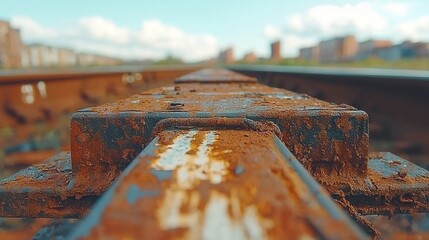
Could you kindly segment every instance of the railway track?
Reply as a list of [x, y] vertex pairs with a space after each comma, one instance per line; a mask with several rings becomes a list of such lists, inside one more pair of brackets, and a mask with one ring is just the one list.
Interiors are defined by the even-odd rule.
[[2, 111], [0, 111], [0, 126], [6, 126], [29, 123], [40, 121], [46, 121], [56, 117], [63, 112], [68, 111], [74, 111], [81, 107], [90, 105], [99, 104], [107, 96], [123, 97], [142, 90], [157, 87], [171, 83], [176, 77], [200, 68], [202, 66], [168, 67], [116, 66], [118, 67], [102, 67], [61, 69], [17, 70], [5, 70], [0, 73], [0, 103], [2, 107]]
[[[9, 167], [20, 167], [40, 161], [56, 151], [69, 149], [69, 119], [72, 113], [80, 108], [97, 105], [105, 102], [112, 101], [152, 88], [171, 84], [176, 77], [201, 68], [201, 66], [156, 67], [152, 66], [119, 66], [117, 67], [101, 67], [61, 69], [5, 70], [0, 72], [0, 160], [2, 166]], [[9, 174], [0, 172], [0, 177]]]
[[371, 148], [375, 151], [393, 151], [429, 169], [429, 128], [427, 124], [429, 120], [429, 71], [375, 69], [355, 69], [333, 68], [300, 67], [243, 65], [230, 66], [229, 69], [236, 71], [258, 78], [260, 82], [270, 86], [288, 89], [297, 92], [302, 92], [326, 101], [349, 104], [363, 110], [370, 115]]
[[71, 153], [65, 152], [21, 171], [0, 182], [1, 215], [9, 217], [27, 217], [84, 218], [76, 223], [67, 234], [70, 239], [145, 238], [152, 239], [177, 238], [203, 239], [283, 239], [287, 236], [292, 238], [335, 239], [364, 239], [377, 236], [377, 231], [361, 216], [371, 214], [387, 215], [429, 211], [429, 173], [424, 169], [391, 153], [369, 153], [369, 119], [366, 113], [348, 105], [339, 105], [289, 91], [257, 84], [258, 79], [220, 69], [214, 70], [207, 69], [177, 78], [173, 85], [142, 92], [126, 99], [77, 111], [71, 119]]

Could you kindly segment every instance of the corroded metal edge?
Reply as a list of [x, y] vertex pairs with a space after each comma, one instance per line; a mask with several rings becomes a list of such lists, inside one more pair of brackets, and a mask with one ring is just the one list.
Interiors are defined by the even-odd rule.
[[[246, 130], [182, 130], [161, 132], [127, 168], [115, 183], [100, 199], [89, 214], [77, 227], [69, 239], [97, 239], [121, 237], [134, 238], [138, 236], [152, 239], [179, 238], [186, 236], [191, 239], [210, 239], [216, 236], [223, 236], [222, 239], [238, 239], [259, 236], [255, 239], [277, 239], [283, 237], [288, 233], [292, 236], [310, 236], [327, 239], [343, 238], [354, 239], [366, 239], [365, 235], [335, 203], [276, 136], [271, 132], [262, 133]], [[228, 209], [226, 216], [222, 215], [224, 208]], [[258, 209], [264, 213], [258, 217]], [[264, 188], [268, 182], [271, 188]]]
[[322, 183], [333, 196], [338, 199], [345, 198], [360, 214], [367, 215], [377, 214], [380, 215], [389, 215], [407, 213], [429, 212], [429, 171], [422, 168], [402, 158], [391, 153], [383, 152], [379, 153], [374, 153], [370, 154], [368, 165], [368, 174], [365, 178], [343, 179], [326, 178]]
[[7, 178], [3, 179], [0, 183], [0, 200], [1, 204], [0, 211], [0, 216], [5, 217], [36, 217], [59, 218], [80, 217], [88, 210], [98, 197], [92, 194], [82, 195], [77, 195], [70, 189], [73, 184], [73, 179], [71, 173], [71, 161], [69, 152], [63, 152], [41, 163], [34, 165], [22, 170]]

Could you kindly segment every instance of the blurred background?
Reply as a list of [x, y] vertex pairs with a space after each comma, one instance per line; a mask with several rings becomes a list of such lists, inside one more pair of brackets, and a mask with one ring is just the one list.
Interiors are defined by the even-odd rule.
[[[90, 1], [78, 0], [62, 2], [49, 0], [31, 1], [0, 1], [0, 177], [7, 177], [18, 170], [46, 159], [60, 151], [69, 150], [69, 120], [72, 113], [78, 109], [116, 100], [144, 90], [173, 83], [173, 78], [200, 68], [222, 66], [240, 69], [259, 78], [270, 85], [308, 94], [324, 100], [350, 104], [368, 112], [371, 118], [371, 150], [392, 152], [428, 168], [429, 164], [429, 105], [429, 27], [428, 2], [424, 0], [396, 1], [385, 0], [365, 1], [297, 1], [293, 2], [278, 0], [233, 1], [221, 0], [206, 2], [194, 0], [170, 1], [107, 1], [96, 0]], [[49, 220], [22, 220], [0, 219], [0, 237], [15, 238], [29, 236]], [[416, 218], [405, 216], [390, 221], [398, 224], [383, 230], [390, 233], [395, 229], [406, 235], [415, 230], [429, 229], [429, 223], [423, 215]], [[383, 76], [383, 81], [348, 76], [353, 71], [358, 74]], [[319, 82], [296, 73], [321, 72], [330, 73], [316, 76]], [[272, 67], [276, 70], [246, 71], [257, 66]], [[385, 220], [377, 218], [374, 222], [380, 226], [387, 226]], [[410, 80], [403, 76], [414, 76]]]
[[[202, 3], [195, 0], [187, 0], [178, 2], [158, 1], [115, 1], [108, 4], [99, 0], [89, 2], [81, 0], [62, 2], [44, 0], [33, 3], [21, 0], [0, 3], [1, 12], [0, 33], [0, 66], [5, 69], [16, 68], [28, 68], [127, 64], [132, 63], [158, 63], [162, 61], [170, 63], [201, 62], [218, 60], [225, 63], [240, 62], [269, 62], [277, 64], [359, 66], [428, 69], [428, 45], [429, 33], [427, 29], [429, 18], [426, 11], [427, 2], [414, 0], [405, 2], [382, 0], [364, 2], [356, 1], [311, 1], [288, 3], [279, 0], [257, 1], [230, 1], [222, 0]], [[271, 53], [268, 43], [279, 42]]]

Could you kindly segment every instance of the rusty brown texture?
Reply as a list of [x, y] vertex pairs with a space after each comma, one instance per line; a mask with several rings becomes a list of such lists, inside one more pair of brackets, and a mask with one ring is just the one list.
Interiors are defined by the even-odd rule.
[[[336, 238], [334, 229], [348, 229], [343, 221], [333, 220], [328, 211], [313, 201], [315, 196], [305, 192], [308, 188], [297, 174], [278, 154], [278, 146], [274, 146], [272, 139], [278, 137], [305, 168], [339, 201], [346, 201], [350, 206], [350, 212], [362, 214], [391, 214], [428, 211], [429, 185], [429, 172], [387, 153], [368, 156], [369, 131], [367, 114], [348, 105], [338, 105], [286, 90], [268, 87], [251, 81], [236, 82], [242, 77], [220, 71], [221, 81], [215, 81], [216, 70], [207, 72], [200, 72], [186, 76], [193, 81], [143, 92], [126, 99], [80, 110], [73, 115], [71, 122], [71, 155], [61, 155], [66, 161], [49, 160], [43, 165], [35, 165], [0, 183], [0, 189], [6, 198], [1, 214], [7, 216], [40, 216], [63, 217], [81, 216], [98, 196], [104, 193], [121, 174], [119, 182], [105, 194], [89, 216], [82, 224], [86, 236], [92, 238], [136, 236], [154, 230], [152, 238], [199, 236], [204, 232], [205, 217], [211, 210], [212, 198], [228, 207], [224, 223], [236, 228], [228, 230], [243, 236], [279, 237], [284, 236], [311, 236], [317, 238]], [[165, 165], [165, 161], [181, 161], [176, 155], [164, 156], [182, 136], [189, 136], [189, 149], [182, 153], [184, 161], [193, 160], [188, 164]], [[159, 142], [152, 155], [137, 156], [143, 150], [155, 137]], [[257, 234], [247, 227], [245, 217], [256, 212], [258, 217], [251, 220], [251, 224], [259, 223]], [[353, 238], [353, 231], [339, 231], [340, 238]], [[85, 97], [90, 101], [97, 101], [99, 93]], [[208, 161], [207, 166], [201, 167], [196, 159]], [[172, 221], [167, 215], [159, 215], [176, 211]], [[158, 71], [151, 77], [160, 78]], [[81, 226], [76, 234], [83, 234]], [[200, 150], [207, 153], [201, 157]], [[225, 82], [229, 77], [233, 82]], [[194, 174], [190, 179], [185, 177]], [[196, 230], [190, 227], [196, 225]]]
[[71, 170], [70, 153], [64, 152], [53, 157], [43, 162], [22, 170], [0, 182], [0, 190], [1, 200], [0, 215], [3, 217], [54, 217], [58, 218], [67, 217], [78, 217], [83, 215], [91, 206], [98, 196], [90, 195], [77, 195], [71, 187], [74, 181]]
[[[72, 122], [71, 143], [73, 155], [73, 163], [98, 161], [100, 159], [109, 162], [108, 157], [91, 156], [90, 152], [82, 155], [82, 151], [73, 151], [74, 146], [83, 150], [87, 147], [77, 140], [81, 134], [93, 135], [93, 144], [101, 144], [99, 151], [109, 156], [120, 156], [131, 150], [118, 144], [112, 149], [105, 146], [104, 138], [110, 134], [104, 129], [116, 125], [114, 121], [123, 121], [117, 119], [126, 119], [128, 115], [139, 116], [147, 123], [143, 131], [146, 136], [150, 135], [155, 122], [167, 118], [185, 117], [190, 118], [211, 118], [216, 117], [247, 118], [259, 121], [272, 121], [278, 125], [284, 137], [282, 139], [287, 146], [316, 177], [321, 174], [329, 173], [360, 176], [366, 174], [366, 169], [368, 149], [368, 117], [365, 113], [347, 105], [338, 105], [315, 99], [305, 95], [252, 83], [222, 83], [212, 84], [190, 83], [184, 83], [173, 86], [161, 88], [141, 93], [126, 99], [112, 103], [86, 109], [75, 114]], [[91, 126], [91, 131], [96, 131], [93, 125], [100, 125], [98, 133], [86, 132], [85, 125]], [[121, 167], [127, 165], [132, 158], [122, 158], [125, 162]], [[141, 137], [141, 135], [127, 136], [126, 138]], [[147, 142], [140, 139], [140, 144], [144, 146]], [[86, 152], [92, 151], [93, 147], [89, 147]], [[117, 161], [121, 158], [114, 157]], [[134, 155], [139, 151], [133, 151]]]
[[429, 120], [429, 94], [427, 94], [429, 87], [428, 75], [424, 72], [418, 71], [376, 70], [354, 69], [335, 69], [305, 68], [297, 69], [285, 67], [253, 66], [244, 66], [242, 67], [231, 67], [231, 69], [242, 69], [238, 72], [257, 78], [260, 82], [271, 86], [288, 89], [292, 91], [306, 93], [312, 96], [326, 101], [349, 104], [367, 112], [370, 117], [371, 151], [384, 151], [393, 152], [429, 170], [429, 129], [426, 124]]
[[340, 178], [326, 175], [321, 178], [321, 182], [334, 197], [347, 199], [356, 209], [361, 214], [366, 215], [375, 214], [391, 216], [395, 214], [429, 212], [429, 172], [422, 168], [391, 153], [371, 153], [369, 156], [369, 164], [367, 176], [355, 178]]
[[[54, 70], [46, 70], [23, 72], [12, 74], [0, 75], [0, 106], [5, 109], [0, 112], [0, 126], [15, 126], [18, 124], [49, 120], [57, 118], [62, 113], [68, 111], [75, 111], [82, 107], [95, 104], [100, 104], [100, 101], [108, 96], [124, 97], [132, 93], [136, 93], [135, 89], [148, 89], [161, 86], [172, 83], [174, 79], [181, 75], [195, 70], [200, 67], [189, 66], [187, 67], [167, 69], [147, 68], [132, 68], [134, 69], [123, 68], [85, 69], [69, 69], [60, 71]], [[23, 101], [24, 95], [22, 92], [22, 86], [28, 86], [32, 88], [30, 92], [33, 99], [32, 103]], [[39, 83], [43, 83], [43, 88], [40, 89]]]
[[113, 188], [98, 204], [75, 231], [71, 238], [88, 239], [124, 238], [169, 239], [280, 239], [286, 237], [293, 239], [309, 238], [314, 239], [324, 238], [331, 239], [359, 239], [363, 237], [343, 221], [332, 216], [320, 203], [300, 177], [288, 163], [273, 141], [274, 137], [272, 131], [226, 130], [181, 130], [160, 132], [155, 148], [148, 154], [139, 156]]
[[0, 239], [14, 240], [33, 239], [34, 235], [42, 228], [47, 225], [53, 220], [50, 219], [49, 219], [40, 218], [32, 220], [29, 224], [28, 219], [27, 222], [23, 224], [19, 224], [20, 219], [10, 219], [6, 220], [2, 219], [2, 221], [10, 224], [11, 221], [12, 223], [12, 229], [0, 229]]

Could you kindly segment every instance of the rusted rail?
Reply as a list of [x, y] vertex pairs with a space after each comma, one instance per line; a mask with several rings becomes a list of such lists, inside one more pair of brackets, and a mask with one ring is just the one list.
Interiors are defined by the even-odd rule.
[[[89, 215], [78, 226], [72, 237], [78, 239], [134, 238], [139, 235], [149, 239], [183, 238], [190, 239], [275, 239], [287, 236], [293, 239], [306, 238], [320, 238], [363, 239], [365, 236], [357, 227], [338, 207], [299, 164], [292, 164], [294, 157], [284, 146], [274, 132], [267, 129], [215, 130], [209, 126], [208, 130], [167, 130], [160, 133], [133, 162], [109, 191], [100, 200]], [[329, 231], [334, 228], [338, 231]]]
[[120, 99], [139, 92], [153, 88], [172, 84], [175, 78], [182, 75], [196, 70], [202, 67], [198, 65], [187, 65], [174, 67], [138, 66], [98, 67], [85, 68], [24, 70], [8, 70], [0, 71], [0, 161], [9, 166], [22, 164], [24, 166], [46, 159], [46, 153], [69, 149], [70, 144], [67, 137], [69, 133], [67, 121], [72, 113], [84, 107], [98, 105], [110, 101]]
[[141, 90], [153, 88], [171, 84], [174, 79], [179, 76], [199, 69], [202, 66], [194, 66], [168, 67], [138, 66], [99, 67], [85, 68], [57, 69], [38, 69], [24, 71], [22, 70], [3, 70], [0, 74], [0, 105], [2, 108], [0, 111], [0, 126], [15, 126], [21, 123], [31, 123], [39, 121], [45, 121], [57, 118], [60, 113], [67, 111], [75, 111], [83, 106], [87, 105], [100, 104], [100, 101], [107, 96], [123, 97]]
[[393, 151], [429, 168], [429, 129], [427, 125], [429, 121], [429, 71], [380, 69], [361, 69], [302, 67], [247, 65], [236, 65], [228, 68], [255, 77], [262, 83], [270, 86], [288, 89], [297, 92], [302, 92], [326, 101], [349, 104], [365, 111], [371, 116], [370, 126], [372, 143], [372, 147], [380, 151]]
[[[368, 153], [369, 131], [367, 114], [348, 105], [338, 105], [285, 90], [264, 86], [257, 83], [257, 79], [220, 69], [214, 70], [207, 69], [178, 78], [175, 85], [147, 91], [116, 102], [80, 110], [73, 115], [71, 122], [71, 153], [63, 153], [53, 158], [24, 170], [0, 182], [0, 215], [18, 217], [81, 217], [91, 210], [71, 234], [70, 238], [125, 238], [176, 239], [186, 237], [192, 239], [282, 239], [286, 236], [334, 239], [363, 239], [376, 233], [357, 214], [386, 214], [429, 212], [429, 172], [391, 153]], [[363, 228], [359, 228], [333, 201], [340, 203]], [[92, 208], [91, 204], [103, 194]]]

